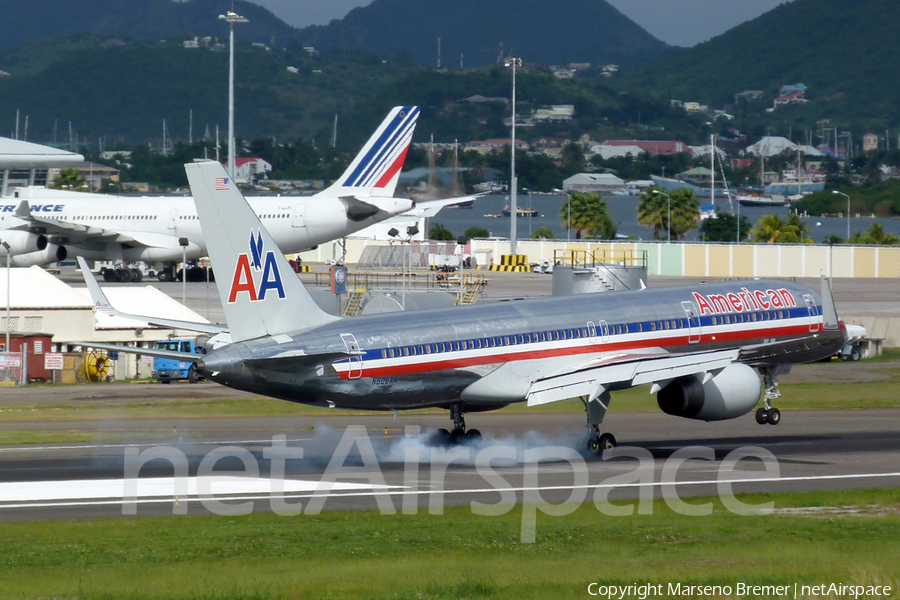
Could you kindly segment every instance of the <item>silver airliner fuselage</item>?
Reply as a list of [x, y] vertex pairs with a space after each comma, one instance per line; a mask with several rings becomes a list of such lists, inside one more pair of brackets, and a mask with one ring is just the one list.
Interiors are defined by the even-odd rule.
[[222, 384], [296, 402], [343, 408], [385, 410], [451, 406], [463, 402], [465, 412], [487, 410], [526, 399], [533, 381], [580, 361], [615, 365], [618, 352], [632, 362], [636, 354], [646, 353], [647, 358], [728, 349], [740, 350], [736, 362], [756, 367], [815, 361], [835, 354], [845, 341], [843, 324], [824, 322], [821, 295], [808, 287], [788, 282], [762, 280], [547, 298], [475, 305], [454, 310], [435, 310], [367, 316], [343, 320], [293, 334], [240, 342], [208, 355], [196, 366], [206, 376]]

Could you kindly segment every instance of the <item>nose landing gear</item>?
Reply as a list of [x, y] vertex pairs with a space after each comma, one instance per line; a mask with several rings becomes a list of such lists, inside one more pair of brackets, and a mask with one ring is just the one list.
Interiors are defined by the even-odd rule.
[[757, 423], [764, 424], [776, 425], [780, 423], [781, 417], [780, 410], [772, 406], [772, 401], [781, 397], [781, 393], [778, 387], [778, 375], [784, 373], [790, 372], [790, 365], [770, 365], [759, 368], [760, 373], [763, 375], [765, 387], [764, 406], [757, 410], [755, 416]]

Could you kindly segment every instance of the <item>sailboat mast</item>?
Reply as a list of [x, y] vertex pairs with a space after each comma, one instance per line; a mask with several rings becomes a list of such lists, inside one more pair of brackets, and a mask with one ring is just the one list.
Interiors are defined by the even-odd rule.
[[710, 186], [711, 203], [715, 210], [715, 138], [714, 134], [710, 134], [711, 146], [711, 188]]

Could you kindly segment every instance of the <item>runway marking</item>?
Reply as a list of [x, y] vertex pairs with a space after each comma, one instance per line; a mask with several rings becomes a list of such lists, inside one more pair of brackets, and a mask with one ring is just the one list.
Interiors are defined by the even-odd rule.
[[[174, 500], [175, 496], [199, 498], [201, 492], [206, 495], [229, 497], [240, 494], [260, 494], [273, 492], [273, 481], [267, 478], [214, 475], [210, 476], [179, 478], [169, 477], [137, 479], [136, 489], [128, 490], [124, 479], [92, 479], [57, 481], [17, 482], [0, 483], [0, 502], [33, 502], [67, 500], [120, 499], [124, 501], [126, 497], [145, 498], [160, 497]], [[316, 491], [320, 484], [316, 481], [283, 479], [283, 488], [286, 493], [300, 493]], [[386, 489], [392, 487], [356, 483], [336, 482], [331, 487], [340, 491]]]
[[[185, 441], [175, 442], [171, 439], [164, 442], [152, 443], [135, 442], [118, 444], [95, 444], [60, 446], [20, 446], [12, 448], [6, 447], [0, 448], [0, 453], [9, 453], [35, 451], [43, 451], [89, 449], [107, 449], [137, 447], [157, 447], [177, 445], [223, 445], [246, 444], [272, 444], [272, 439], [252, 440], [197, 440], [189, 439]], [[285, 441], [289, 442], [295, 442], [310, 441], [312, 437], [292, 438]]]
[[[835, 475], [779, 477], [757, 477], [745, 479], [713, 480], [696, 480], [669, 482], [569, 485], [523, 486], [499, 489], [487, 488], [428, 490], [409, 489], [402, 486], [375, 486], [367, 484], [334, 483], [332, 488], [342, 490], [336, 493], [321, 490], [317, 491], [318, 482], [291, 480], [285, 479], [285, 499], [300, 499], [325, 496], [331, 498], [392, 496], [404, 495], [425, 496], [432, 494], [442, 494], [451, 495], [497, 493], [501, 491], [530, 492], [628, 488], [661, 488], [665, 486], [697, 486], [704, 485], [762, 483], [785, 483], [809, 481], [826, 481], [887, 478], [900, 478], [900, 472], [885, 473], [863, 473]], [[149, 494], [135, 500], [109, 500], [91, 499], [56, 502], [25, 501], [13, 504], [0, 503], [0, 509], [68, 507], [101, 506], [133, 504], [158, 504], [175, 502], [176, 498], [171, 492], [168, 496], [153, 497]], [[269, 481], [265, 479], [230, 477], [223, 476], [222, 479], [247, 479], [259, 486], [266, 486], [261, 490], [244, 492], [245, 495], [231, 495], [217, 499], [231, 501], [264, 500], [272, 498], [271, 493], [261, 493], [271, 489]], [[195, 493], [193, 497], [176, 497], [179, 502], [197, 502], [202, 500]], [[298, 486], [307, 486], [305, 490], [289, 491], [291, 481]], [[51, 485], [69, 482], [36, 482]], [[172, 486], [172, 478], [160, 478]], [[19, 482], [23, 486], [34, 485], [35, 482]], [[87, 484], [95, 484], [98, 480], [83, 480]], [[0, 484], [0, 490], [5, 486], [14, 484]], [[111, 497], [122, 498], [123, 493]], [[116, 480], [120, 485], [124, 480]], [[95, 493], [91, 498], [97, 498]]]

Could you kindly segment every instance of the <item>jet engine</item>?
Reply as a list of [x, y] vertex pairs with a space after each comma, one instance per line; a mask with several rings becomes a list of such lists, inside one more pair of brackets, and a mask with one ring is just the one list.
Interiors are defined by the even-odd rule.
[[729, 419], [741, 416], [752, 410], [760, 400], [761, 384], [758, 374], [748, 365], [735, 363], [729, 366], [704, 385], [698, 376], [682, 377], [671, 382], [657, 394], [658, 405], [666, 414], [699, 420], [714, 421]]
[[0, 231], [0, 242], [4, 242], [9, 245], [9, 250], [0, 243], [0, 256], [5, 257], [8, 253], [14, 256], [32, 253], [44, 250], [48, 246], [48, 241], [45, 235], [33, 233], [28, 231], [10, 230]]
[[43, 265], [64, 260], [66, 259], [68, 253], [66, 247], [54, 244], [48, 244], [43, 250], [19, 255], [12, 256], [11, 263], [17, 267], [28, 267], [36, 265]]

